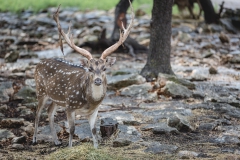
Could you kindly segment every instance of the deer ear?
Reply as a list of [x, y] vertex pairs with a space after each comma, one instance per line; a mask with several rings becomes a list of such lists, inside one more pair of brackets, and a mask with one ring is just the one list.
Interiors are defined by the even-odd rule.
[[85, 59], [85, 58], [81, 59], [80, 60], [80, 64], [85, 67], [89, 67], [89, 60]]
[[107, 67], [111, 67], [115, 62], [116, 61], [116, 57], [110, 57], [106, 58], [106, 59], [105, 63]]

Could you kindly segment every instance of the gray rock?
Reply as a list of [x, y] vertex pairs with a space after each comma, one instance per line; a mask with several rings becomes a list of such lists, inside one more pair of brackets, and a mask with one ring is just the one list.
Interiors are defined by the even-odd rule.
[[25, 82], [25, 84], [33, 88], [37, 87], [36, 86], [35, 80], [33, 79], [26, 79]]
[[107, 77], [108, 81], [108, 88], [110, 89], [114, 89], [112, 90], [118, 89], [129, 86], [135, 84], [141, 84], [145, 82], [145, 78], [144, 78], [141, 76], [137, 74], [130, 74], [128, 75], [120, 75], [109, 77], [109, 76]]
[[[75, 128], [75, 133], [73, 134], [76, 134], [80, 140], [81, 141], [86, 142], [84, 141], [89, 141], [90, 138], [92, 138], [92, 133], [90, 129], [89, 123], [82, 123], [80, 126], [76, 125]], [[99, 127], [97, 127], [97, 133], [99, 133]], [[68, 132], [70, 131], [68, 130], [67, 130]]]
[[181, 159], [190, 159], [196, 157], [198, 157], [199, 153], [193, 151], [189, 151], [183, 150], [185, 151], [179, 151], [178, 153], [178, 157]]
[[203, 81], [207, 80], [209, 72], [207, 69], [206, 71], [204, 70], [194, 69], [191, 74], [190, 80], [193, 81]]
[[137, 85], [133, 85], [123, 88], [120, 90], [121, 94], [120, 95], [124, 96], [128, 96], [134, 98], [138, 100], [147, 101], [153, 101], [157, 100], [158, 96], [156, 92], [149, 93], [150, 89], [151, 91], [153, 87], [152, 86], [150, 83], [143, 83], [145, 84]]
[[10, 51], [10, 52], [6, 54], [4, 58], [6, 63], [16, 62], [19, 57], [19, 52], [15, 51]]
[[0, 121], [1, 127], [6, 128], [18, 128], [24, 125], [24, 119], [20, 118], [6, 118], [2, 119], [1, 123]]
[[[64, 56], [63, 55], [63, 54], [59, 48], [55, 49], [49, 50], [38, 51], [34, 53], [39, 56], [37, 57], [41, 59], [47, 58], [60, 57]], [[67, 47], [69, 46], [65, 47], [64, 48], [64, 54], [65, 56], [70, 53], [72, 52], [72, 51], [71, 47]]]
[[240, 143], [240, 141], [238, 137], [236, 136], [222, 135], [224, 136], [218, 136], [220, 137], [210, 139], [210, 142], [220, 144], [234, 144], [239, 145]]
[[0, 140], [4, 139], [13, 138], [16, 136], [10, 131], [6, 129], [0, 129]]
[[189, 89], [195, 89], [195, 84], [185, 79], [180, 78], [176, 76], [172, 75], [159, 73], [158, 75], [157, 82], [158, 83], [161, 85], [160, 83], [163, 81], [171, 81], [184, 86], [188, 88]]
[[[41, 127], [38, 128], [38, 133], [40, 133], [46, 135], [51, 135], [51, 133], [50, 126], [48, 125]], [[61, 127], [57, 124], [54, 125], [57, 133], [59, 133], [62, 129], [62, 127]]]
[[12, 147], [10, 148], [18, 150], [23, 150], [24, 148], [25, 147], [21, 144], [16, 144], [16, 143], [10, 146]]
[[113, 143], [113, 147], [122, 147], [130, 145], [132, 142], [131, 141], [127, 139], [118, 138], [114, 140]]
[[166, 134], [173, 133], [178, 134], [179, 133], [177, 129], [172, 127], [170, 127], [165, 123], [160, 123], [159, 125], [154, 127], [152, 131], [154, 135], [155, 134]]
[[176, 83], [169, 81], [167, 81], [165, 86], [162, 90], [163, 94], [168, 95], [166, 96], [170, 96], [174, 98], [188, 98], [192, 96], [192, 92], [186, 87]]
[[22, 137], [14, 137], [12, 140], [13, 145], [15, 143], [21, 144], [26, 142], [26, 137], [24, 136], [20, 136]]
[[145, 152], [149, 152], [155, 154], [165, 153], [168, 154], [173, 154], [178, 148], [177, 146], [173, 145], [161, 144], [158, 142], [155, 142], [151, 143], [145, 151]]
[[19, 93], [16, 93], [14, 98], [17, 99], [23, 99], [23, 103], [22, 101], [23, 104], [28, 103], [35, 102], [37, 101], [36, 96], [36, 92], [35, 88], [33, 88], [29, 86], [25, 86], [21, 88], [18, 92]]
[[201, 130], [206, 130], [211, 131], [215, 129], [213, 128], [217, 127], [217, 124], [216, 123], [202, 123], [200, 124], [198, 129]]
[[23, 117], [24, 119], [25, 116], [32, 115], [34, 114], [32, 110], [27, 108], [28, 109], [22, 109], [20, 113], [20, 117]]
[[233, 55], [229, 60], [230, 63], [240, 63], [240, 54], [235, 54], [237, 55]]
[[117, 111], [105, 112], [97, 114], [101, 117], [99, 118], [111, 118], [118, 121], [119, 124], [123, 124], [123, 120], [125, 123], [135, 121], [135, 119], [133, 115], [128, 113], [129, 112], [124, 111], [120, 111], [116, 110]]
[[188, 117], [180, 115], [181, 114], [175, 114], [177, 115], [168, 118], [167, 120], [168, 126], [172, 127], [177, 128], [178, 131], [188, 132], [194, 130], [194, 129], [191, 125], [188, 119]]
[[117, 138], [124, 139], [128, 141], [135, 142], [140, 141], [142, 140], [141, 135], [141, 133], [133, 126], [121, 125], [121, 124], [117, 127], [119, 128], [119, 132]]
[[11, 82], [1, 82], [0, 85], [0, 102], [5, 103], [3, 102], [8, 102], [10, 97], [8, 96], [13, 95], [14, 91], [12, 87], [13, 83]]

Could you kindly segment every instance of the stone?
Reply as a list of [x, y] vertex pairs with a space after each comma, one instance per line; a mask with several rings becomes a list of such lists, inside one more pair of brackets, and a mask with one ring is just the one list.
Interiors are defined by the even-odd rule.
[[198, 128], [200, 130], [204, 130], [211, 131], [215, 129], [216, 126], [217, 128], [217, 124], [215, 123], [201, 123]]
[[22, 118], [6, 118], [2, 119], [1, 123], [0, 121], [1, 127], [6, 128], [18, 128], [24, 125], [24, 119]]
[[162, 90], [162, 93], [165, 95], [170, 96], [174, 98], [188, 98], [192, 96], [192, 92], [186, 87], [182, 85], [175, 83], [176, 82], [167, 81], [165, 86]]
[[194, 130], [194, 129], [191, 125], [188, 119], [188, 117], [180, 115], [181, 114], [175, 114], [175, 116], [172, 116], [167, 119], [168, 126], [172, 127], [177, 128], [178, 131], [183, 132], [189, 132]]
[[6, 129], [0, 129], [0, 140], [4, 139], [13, 138], [16, 136], [10, 131]]
[[37, 101], [36, 96], [36, 92], [35, 88], [33, 88], [29, 86], [25, 86], [21, 88], [18, 92], [19, 93], [16, 93], [14, 98], [17, 99], [23, 99], [23, 103], [22, 101], [23, 104], [28, 103], [36, 102]]
[[4, 58], [6, 63], [9, 63], [16, 62], [19, 57], [19, 52], [15, 51], [11, 51], [7, 53]]
[[158, 126], [154, 127], [152, 131], [154, 135], [155, 134], [166, 134], [173, 133], [178, 134], [179, 132], [176, 128], [170, 127], [165, 123], [160, 123]]
[[121, 75], [113, 76], [111, 77], [107, 76], [108, 82], [108, 89], [113, 90], [119, 89], [125, 87], [135, 84], [141, 84], [145, 82], [146, 81], [145, 78], [144, 78], [138, 74], [130, 74], [128, 75]]
[[225, 33], [221, 32], [219, 36], [220, 41], [223, 43], [229, 43], [230, 42], [229, 38]]
[[177, 146], [173, 145], [161, 144], [158, 142], [154, 142], [150, 144], [149, 145], [146, 150], [143, 151], [148, 152], [155, 154], [165, 153], [166, 154], [173, 154], [178, 148]]
[[130, 145], [132, 142], [126, 139], [118, 138], [114, 140], [113, 143], [113, 147], [122, 147]]
[[23, 127], [23, 130], [27, 133], [31, 135], [33, 135], [34, 131], [34, 129], [33, 124], [30, 124], [25, 127]]
[[24, 148], [25, 147], [21, 144], [20, 144], [14, 143], [16, 144], [12, 144], [10, 147], [13, 149], [19, 150], [23, 150]]
[[106, 112], [100, 113], [97, 115], [101, 117], [99, 118], [111, 118], [115, 120], [118, 120], [116, 121], [120, 124], [123, 124], [123, 120], [125, 123], [135, 121], [135, 119], [133, 115], [125, 111], [112, 111], [110, 112]]
[[1, 103], [8, 102], [11, 95], [13, 95], [14, 91], [12, 87], [13, 83], [11, 82], [1, 82], [0, 85], [0, 101]]
[[159, 83], [160, 86], [165, 86], [160, 84], [163, 82], [161, 81], [165, 81], [165, 85], [166, 83], [166, 81], [170, 81], [171, 81], [184, 86], [188, 88], [189, 89], [195, 89], [195, 84], [185, 79], [177, 77], [178, 76], [166, 74], [160, 73], [158, 74], [157, 83]]
[[185, 151], [179, 151], [177, 156], [181, 159], [190, 159], [196, 157], [198, 157], [199, 153], [193, 151], [189, 151], [183, 150]]
[[145, 84], [137, 85], [132, 85], [121, 89], [120, 91], [120, 95], [124, 96], [128, 96], [137, 99], [135, 100], [149, 101], [153, 101], [157, 100], [158, 96], [156, 92], [148, 92], [152, 90], [153, 86], [149, 83], [143, 83]]
[[203, 81], [207, 80], [208, 74], [209, 72], [208, 71], [206, 72], [203, 70], [198, 69], [194, 69], [191, 74], [191, 78], [190, 76], [191, 79], [189, 80], [194, 81]]
[[211, 66], [209, 69], [209, 73], [212, 74], [217, 74], [218, 72], [216, 68]]
[[235, 145], [233, 144], [239, 145], [240, 143], [240, 141], [238, 137], [236, 136], [226, 135], [222, 135], [224, 136], [218, 136], [220, 137], [210, 139], [210, 142], [220, 144], [230, 144]]
[[22, 137], [14, 137], [12, 140], [13, 145], [15, 143], [19, 144], [26, 143], [26, 137], [24, 136], [20, 136]]

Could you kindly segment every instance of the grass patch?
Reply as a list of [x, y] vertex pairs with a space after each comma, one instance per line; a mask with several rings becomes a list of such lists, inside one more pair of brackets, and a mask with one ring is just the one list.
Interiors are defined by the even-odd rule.
[[[77, 7], [78, 9], [83, 11], [97, 9], [104, 10], [108, 10], [114, 8], [119, 1], [120, 0], [102, 0], [98, 2], [95, 0], [73, 0], [69, 1], [65, 0], [39, 0], [35, 1], [31, 0], [0, 0], [0, 11], [3, 12], [3, 11], [20, 12], [23, 10], [29, 9], [34, 11], [37, 12], [40, 10], [45, 9], [51, 7], [57, 7], [60, 3], [64, 9], [64, 7]], [[153, 1], [151, 0], [137, 0], [133, 2], [133, 6], [135, 10], [139, 8], [142, 8], [145, 12], [150, 13], [152, 8]]]
[[45, 157], [45, 159], [50, 160], [73, 160], [77, 159], [82, 160], [137, 160], [153, 160], [151, 159], [158, 160], [168, 159], [171, 160], [176, 158], [176, 157], [166, 154], [160, 155], [156, 155], [144, 152], [145, 147], [141, 146], [136, 147], [136, 145], [132, 145], [125, 147], [119, 147], [115, 148], [110, 145], [104, 145], [106, 146], [100, 145], [99, 149], [94, 149], [92, 143], [82, 143], [78, 146], [76, 146], [71, 148], [67, 148], [61, 149]]

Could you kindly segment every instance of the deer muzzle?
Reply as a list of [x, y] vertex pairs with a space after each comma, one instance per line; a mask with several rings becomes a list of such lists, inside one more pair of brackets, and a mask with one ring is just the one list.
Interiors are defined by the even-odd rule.
[[100, 78], [96, 78], [94, 81], [94, 84], [98, 86], [102, 84], [102, 80]]

